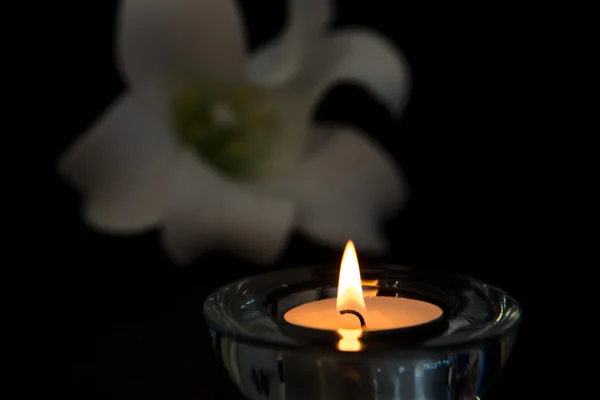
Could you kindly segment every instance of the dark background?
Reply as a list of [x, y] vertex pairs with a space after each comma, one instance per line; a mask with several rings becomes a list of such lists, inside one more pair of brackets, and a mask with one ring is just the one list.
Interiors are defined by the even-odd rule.
[[[35, 392], [85, 399], [167, 398], [172, 399], [236, 399], [238, 395], [213, 356], [201, 315], [202, 303], [211, 291], [231, 280], [255, 273], [259, 269], [222, 254], [207, 255], [189, 268], [175, 268], [163, 255], [155, 233], [129, 238], [104, 237], [87, 229], [78, 217], [79, 199], [55, 174], [55, 160], [124, 87], [113, 62], [114, 24], [117, 1], [11, 5], [3, 11], [2, 54], [3, 95], [6, 113], [2, 135], [3, 218], [1, 295], [4, 332], [9, 334], [3, 359], [11, 370], [3, 386], [10, 399], [32, 398]], [[401, 123], [392, 123], [385, 110], [358, 88], [350, 85], [335, 88], [321, 106], [317, 119], [351, 121], [376, 137], [391, 151], [410, 180], [411, 200], [400, 216], [387, 224], [393, 250], [386, 260], [420, 267], [442, 268], [474, 276], [509, 291], [528, 309], [527, 278], [523, 276], [525, 237], [517, 215], [519, 200], [510, 176], [511, 146], [486, 114], [500, 102], [490, 90], [495, 72], [483, 56], [490, 44], [483, 32], [477, 0], [438, 2], [370, 0], [340, 2], [335, 25], [365, 25], [385, 33], [403, 50], [414, 72], [414, 93]], [[239, 1], [246, 16], [251, 50], [279, 32], [284, 22], [285, 1]], [[522, 372], [527, 359], [529, 322], [526, 318], [513, 354], [491, 399], [523, 398], [528, 387]], [[296, 234], [286, 255], [277, 263], [276, 269], [311, 263], [339, 263], [340, 251], [321, 248]]]

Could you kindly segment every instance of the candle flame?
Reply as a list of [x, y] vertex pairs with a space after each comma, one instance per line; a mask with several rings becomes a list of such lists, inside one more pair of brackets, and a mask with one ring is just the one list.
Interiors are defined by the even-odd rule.
[[[338, 290], [336, 302], [336, 307], [338, 312], [344, 310], [352, 310], [360, 313], [364, 316], [366, 311], [359, 265], [355, 247], [352, 241], [348, 241], [344, 251], [341, 263], [338, 285]], [[360, 340], [363, 331], [362, 327], [355, 329], [337, 329], [340, 336], [338, 343], [338, 347], [339, 351], [354, 352], [360, 351], [362, 347]], [[347, 315], [348, 318], [355, 318], [358, 327], [360, 320], [353, 315]]]
[[358, 312], [364, 314], [366, 310], [362, 289], [362, 285], [358, 260], [355, 248], [352, 241], [348, 241], [342, 258], [338, 284], [338, 290], [336, 306], [338, 311], [346, 309], [350, 309]]

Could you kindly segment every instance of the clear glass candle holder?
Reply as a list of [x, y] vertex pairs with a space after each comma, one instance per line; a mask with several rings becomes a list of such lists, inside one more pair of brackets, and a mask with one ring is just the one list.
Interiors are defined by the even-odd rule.
[[334, 400], [339, 399], [416, 400], [478, 399], [486, 396], [506, 362], [515, 339], [522, 312], [517, 302], [502, 290], [471, 278], [447, 273], [389, 265], [361, 266], [363, 290], [380, 295], [428, 301], [442, 308], [443, 316], [425, 324], [405, 328], [368, 332], [361, 335], [361, 351], [348, 352], [337, 349], [340, 337], [337, 332], [305, 328], [290, 324], [283, 317], [287, 311], [304, 303], [337, 296], [338, 270], [320, 267], [308, 267], [271, 272], [236, 281], [217, 290], [207, 300], [204, 307], [205, 319], [211, 333], [215, 350], [239, 390], [248, 400]]

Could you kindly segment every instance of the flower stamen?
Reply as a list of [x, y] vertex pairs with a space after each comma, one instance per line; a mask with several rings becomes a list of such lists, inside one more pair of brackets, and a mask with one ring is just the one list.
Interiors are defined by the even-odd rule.
[[273, 136], [276, 131], [277, 119], [276, 114], [262, 102], [257, 89], [249, 86], [238, 86], [224, 96], [214, 96], [214, 91], [198, 89], [182, 91], [173, 101], [173, 120], [177, 136], [183, 144], [195, 150], [200, 156], [222, 172], [232, 177], [243, 178], [250, 178], [257, 172], [259, 163], [272, 148]]
[[215, 125], [223, 127], [230, 127], [235, 125], [237, 120], [235, 113], [231, 107], [228, 103], [221, 102], [214, 105], [211, 110], [211, 119]]

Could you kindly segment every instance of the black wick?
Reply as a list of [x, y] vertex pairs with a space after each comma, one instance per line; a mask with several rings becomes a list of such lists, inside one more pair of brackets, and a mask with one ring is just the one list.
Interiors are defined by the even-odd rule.
[[349, 309], [343, 310], [342, 310], [338, 312], [342, 315], [347, 314], [352, 314], [356, 316], [360, 321], [361, 327], [365, 327], [366, 325], [364, 318], [360, 313], [354, 310]]

